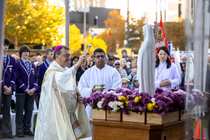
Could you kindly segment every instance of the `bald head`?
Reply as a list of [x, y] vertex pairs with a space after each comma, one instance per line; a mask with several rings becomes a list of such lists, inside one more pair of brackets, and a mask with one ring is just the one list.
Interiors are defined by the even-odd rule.
[[133, 69], [132, 70], [131, 74], [132, 76], [137, 75], [137, 69], [135, 68]]

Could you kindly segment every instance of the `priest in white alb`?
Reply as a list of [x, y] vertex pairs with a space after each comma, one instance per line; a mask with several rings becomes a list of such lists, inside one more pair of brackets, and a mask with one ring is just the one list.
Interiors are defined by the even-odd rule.
[[[122, 83], [121, 82], [121, 77], [118, 71], [112, 67], [109, 66], [105, 64], [105, 52], [101, 49], [99, 48], [94, 51], [94, 55], [95, 59], [94, 60], [95, 64], [96, 65], [91, 68], [84, 72], [85, 73], [81, 76], [78, 87], [80, 92], [82, 96], [87, 98], [88, 97], [93, 93], [96, 92], [95, 85], [104, 84], [106, 85], [106, 89], [104, 90], [114, 89], [118, 87], [121, 87]], [[88, 117], [89, 121], [92, 117], [92, 108], [89, 104], [86, 108], [86, 110]]]
[[35, 140], [75, 140], [86, 137], [90, 137], [91, 135], [90, 127], [88, 121], [86, 112], [84, 106], [80, 102], [82, 98], [76, 86], [76, 72], [77, 70], [85, 60], [87, 58], [84, 56], [80, 57], [79, 62], [69, 69], [66, 67], [70, 61], [70, 55], [69, 48], [62, 45], [60, 45], [55, 48], [54, 53], [54, 60], [49, 67], [46, 72], [43, 81], [39, 106], [38, 116], [37, 119], [35, 133]]

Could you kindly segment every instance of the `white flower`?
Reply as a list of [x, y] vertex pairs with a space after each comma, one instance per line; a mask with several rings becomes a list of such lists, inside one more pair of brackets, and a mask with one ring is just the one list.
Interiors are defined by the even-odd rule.
[[120, 104], [122, 103], [121, 102], [115, 101], [114, 102], [110, 102], [108, 105], [114, 110], [111, 111], [115, 112], [119, 110], [121, 107], [123, 110], [124, 106]]
[[151, 100], [153, 104], [155, 102], [155, 98], [153, 98]]
[[102, 105], [103, 101], [99, 101], [97, 104], [98, 108], [103, 108]]

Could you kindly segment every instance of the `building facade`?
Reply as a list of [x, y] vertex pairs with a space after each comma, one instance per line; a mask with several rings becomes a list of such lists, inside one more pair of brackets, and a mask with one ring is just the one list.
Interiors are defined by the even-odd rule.
[[76, 9], [81, 9], [85, 7], [97, 7], [106, 8], [106, 0], [69, 0], [69, 4], [71, 11], [78, 10]]
[[159, 22], [162, 15], [162, 21], [165, 22], [179, 22], [180, 20], [185, 18], [186, 9], [183, 9], [186, 7], [183, 7], [184, 1], [185, 0], [147, 0], [147, 8], [145, 16], [146, 23], [153, 24], [155, 22]]

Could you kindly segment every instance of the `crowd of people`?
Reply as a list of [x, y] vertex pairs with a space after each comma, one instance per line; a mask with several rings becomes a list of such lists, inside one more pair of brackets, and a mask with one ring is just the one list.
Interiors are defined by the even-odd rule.
[[[131, 88], [139, 88], [139, 82], [137, 76], [137, 57], [127, 56], [127, 53], [123, 53], [123, 58], [120, 59], [116, 57], [105, 55], [105, 52], [101, 49], [95, 49], [93, 56], [87, 55], [82, 58], [75, 56], [71, 57], [70, 53], [62, 54], [62, 50], [69, 51], [68, 49], [62, 46], [54, 49], [46, 49], [46, 56], [35, 55], [37, 56], [30, 56], [30, 48], [24, 44], [20, 49], [19, 52], [10, 56], [7, 54], [10, 43], [8, 39], [5, 39], [4, 47], [3, 64], [2, 90], [2, 94], [0, 110], [3, 114], [2, 124], [3, 136], [5, 138], [14, 138], [10, 133], [9, 123], [10, 119], [11, 95], [15, 90], [16, 98], [16, 103], [15, 107], [16, 117], [16, 132], [18, 137], [24, 137], [24, 133], [26, 135], [34, 136], [30, 129], [31, 125], [31, 118], [33, 109], [34, 101], [36, 101], [38, 108], [40, 99], [46, 91], [41, 88], [45, 81], [45, 77], [47, 77], [46, 71], [50, 71], [49, 67], [53, 65], [61, 67], [59, 71], [64, 71], [68, 69], [74, 69], [70, 72], [75, 73], [76, 77], [75, 85], [78, 89], [82, 97], [89, 97], [91, 93], [96, 91], [96, 84], [106, 84], [106, 90], [113, 89], [118, 87]], [[155, 87], [161, 87], [167, 89], [176, 88], [174, 87], [184, 86], [185, 69], [186, 65], [184, 58], [186, 62], [186, 57], [183, 57], [183, 63], [180, 64], [183, 72], [180, 78], [176, 67], [169, 59], [170, 55], [168, 49], [165, 47], [161, 47], [158, 51], [158, 57], [155, 64], [155, 78], [154, 76]], [[86, 110], [88, 119], [92, 119], [92, 108], [87, 105]], [[61, 86], [66, 85], [68, 81], [62, 85], [59, 84], [63, 82], [56, 83]], [[61, 89], [65, 90], [66, 86]], [[76, 97], [80, 97], [79, 93]], [[25, 131], [21, 131], [23, 127]], [[68, 79], [68, 75], [65, 75]]]

